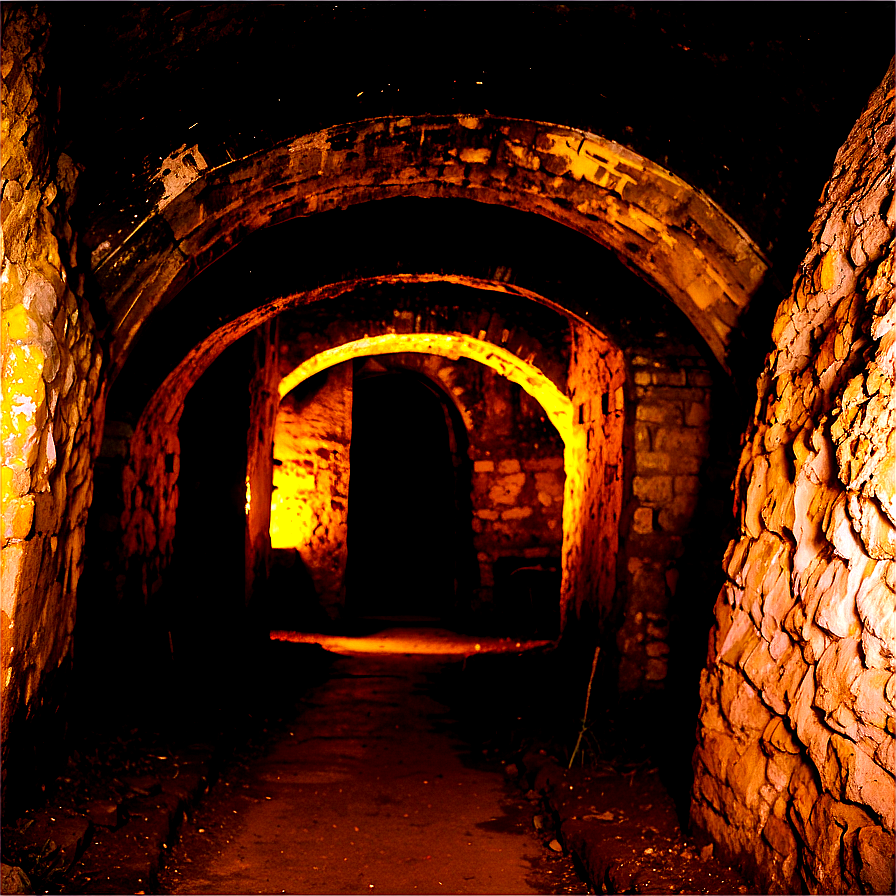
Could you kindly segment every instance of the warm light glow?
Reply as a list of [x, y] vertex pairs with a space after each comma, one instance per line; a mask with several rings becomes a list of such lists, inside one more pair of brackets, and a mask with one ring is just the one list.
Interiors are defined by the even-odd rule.
[[386, 334], [354, 341], [322, 352], [306, 361], [281, 380], [279, 387], [281, 399], [299, 384], [320, 371], [354, 358], [384, 354], [411, 352], [436, 355], [456, 360], [461, 356], [484, 364], [518, 385], [540, 404], [567, 446], [573, 430], [573, 413], [572, 402], [543, 372], [506, 349], [470, 336], [426, 333]]
[[[409, 352], [436, 355], [456, 360], [463, 357], [482, 363], [518, 385], [539, 403], [563, 440], [566, 481], [563, 506], [564, 556], [573, 539], [581, 539], [579, 531], [582, 500], [582, 474], [588, 453], [585, 428], [574, 419], [573, 402], [541, 370], [506, 349], [470, 336], [427, 333], [387, 334], [354, 341], [322, 352], [307, 360], [280, 381], [279, 392], [281, 399], [298, 385], [321, 371], [358, 357]], [[272, 547], [304, 549], [310, 544], [317, 522], [306, 499], [309, 486], [298, 480], [303, 473], [293, 465], [284, 464], [275, 468], [270, 530]], [[568, 592], [568, 564], [564, 563], [561, 596]], [[567, 531], [574, 526], [577, 532]]]
[[272, 549], [304, 548], [308, 545], [318, 520], [313, 508], [305, 497], [306, 492], [299, 490], [290, 469], [282, 467], [274, 467], [273, 480], [274, 491], [272, 495], [270, 533]]
[[318, 644], [328, 651], [342, 655], [381, 654], [460, 656], [470, 656], [480, 653], [520, 653], [530, 650], [544, 647], [555, 642], [547, 640], [522, 640], [482, 636], [464, 635], [437, 628], [413, 628], [400, 627], [385, 629], [374, 634], [356, 637], [287, 631], [270, 631], [270, 639], [295, 643]]
[[246, 496], [245, 505], [245, 512], [246, 516], [249, 516], [251, 508], [251, 486], [249, 477], [247, 474], [246, 479], [246, 487], [245, 492]]

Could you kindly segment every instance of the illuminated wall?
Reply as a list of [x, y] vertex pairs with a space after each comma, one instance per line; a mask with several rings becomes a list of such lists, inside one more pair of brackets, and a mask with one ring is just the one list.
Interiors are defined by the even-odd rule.
[[745, 437], [735, 497], [740, 531], [725, 554], [726, 583], [718, 595], [707, 660], [700, 684], [701, 708], [691, 816], [695, 826], [755, 877], [765, 892], [893, 893], [896, 816], [896, 505], [894, 396], [896, 392], [896, 258], [894, 189], [894, 69], [890, 71], [837, 156], [810, 231], [810, 245], [787, 300], [780, 304], [772, 331], [775, 344], [758, 383], [755, 412]]
[[301, 383], [282, 396], [276, 416], [273, 441], [273, 492], [271, 502], [270, 535], [273, 551], [297, 551], [313, 583], [318, 600], [330, 616], [336, 617], [344, 604], [349, 473], [349, 451], [351, 436], [352, 369], [350, 360], [319, 372], [315, 380], [305, 384], [314, 387], [302, 395]]
[[[519, 386], [541, 406], [559, 434], [564, 446], [564, 466], [566, 470], [563, 499], [564, 519], [574, 520], [574, 525], [583, 526], [590, 514], [580, 512], [585, 500], [581, 487], [589, 477], [569, 476], [568, 469], [582, 470], [588, 467], [590, 446], [597, 448], [598, 440], [588, 438], [587, 427], [595, 422], [591, 417], [580, 425], [574, 418], [572, 401], [540, 371], [505, 348], [466, 335], [426, 333], [394, 334], [386, 333], [337, 346], [316, 354], [282, 379], [279, 390], [284, 396], [318, 372], [352, 358], [401, 352], [437, 355], [455, 359], [462, 357], [482, 363]], [[498, 463], [496, 470], [487, 470], [488, 461], [480, 461], [480, 473], [496, 472], [501, 480], [492, 486], [498, 491], [511, 485], [514, 493], [503, 513], [509, 513], [503, 524], [521, 516], [516, 498], [526, 478], [516, 459], [509, 457]], [[276, 534], [275, 546], [285, 544], [280, 532], [294, 524], [280, 521], [281, 513], [293, 504], [282, 498], [276, 498], [272, 507], [272, 542]], [[574, 578], [568, 563], [563, 563], [560, 608], [565, 612]], [[615, 475], [601, 494], [620, 494], [621, 478]], [[614, 544], [601, 556], [600, 563], [613, 570]], [[295, 495], [303, 479], [299, 476], [275, 480], [284, 483], [290, 482]], [[306, 501], [297, 519], [313, 518], [314, 514]], [[582, 537], [564, 534], [564, 551], [569, 550], [565, 543]], [[621, 452], [621, 422], [620, 435], [613, 446]], [[537, 482], [536, 473], [550, 471], [532, 471], [533, 483]], [[616, 573], [609, 573], [608, 581], [613, 583]], [[304, 473], [306, 484], [312, 480]], [[597, 478], [603, 482], [603, 473]], [[592, 494], [591, 501], [599, 499]]]

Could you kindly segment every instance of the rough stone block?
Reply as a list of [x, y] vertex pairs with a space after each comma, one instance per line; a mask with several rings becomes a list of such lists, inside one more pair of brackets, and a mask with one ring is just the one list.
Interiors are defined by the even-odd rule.
[[647, 534], [653, 532], [653, 509], [646, 507], [640, 507], [635, 511], [633, 519], [633, 530], [639, 534]]
[[797, 842], [791, 827], [784, 821], [772, 815], [768, 819], [762, 833], [763, 839], [781, 856], [789, 856], [797, 852]]
[[674, 371], [672, 370], [654, 370], [652, 377], [652, 382], [659, 386], [680, 386], [684, 387], [688, 384], [687, 371], [683, 370]]
[[706, 432], [702, 429], [686, 427], [673, 427], [663, 426], [658, 429], [654, 443], [654, 450], [674, 454], [682, 453], [704, 457], [707, 451], [708, 437]]
[[731, 787], [736, 799], [737, 813], [729, 809], [732, 815], [737, 814], [743, 815], [746, 824], [755, 823], [752, 811], [756, 810], [760, 801], [760, 791], [766, 782], [766, 768], [767, 760], [757, 742], [752, 742], [747, 748], [744, 753], [732, 762], [727, 771], [727, 781]]
[[526, 479], [526, 474], [521, 472], [501, 476], [496, 479], [494, 484], [489, 490], [489, 499], [496, 504], [512, 504], [516, 502], [519, 496]]
[[679, 425], [683, 422], [681, 406], [678, 402], [651, 402], [645, 401], [638, 404], [636, 410], [636, 420], [641, 422], [671, 425]]
[[564, 491], [564, 479], [562, 475], [556, 472], [537, 472], [535, 475], [535, 482], [537, 490], [546, 492], [556, 498], [562, 498]]
[[673, 480], [671, 476], [661, 476], [636, 476], [633, 482], [633, 490], [636, 497], [646, 503], [656, 505], [668, 504], [673, 499]]
[[878, 669], [865, 669], [850, 683], [850, 691], [855, 699], [855, 710], [860, 719], [867, 724], [885, 730], [887, 726], [887, 720], [893, 717], [894, 711], [891, 701], [887, 701], [886, 692], [888, 683], [896, 680], [896, 673]]
[[523, 469], [528, 472], [564, 471], [564, 461], [562, 457], [542, 457], [528, 459], [523, 461]]
[[846, 779], [843, 794], [845, 799], [860, 806], [866, 806], [881, 819], [884, 825], [891, 831], [896, 827], [896, 802], [893, 797], [896, 787], [893, 776], [875, 762], [872, 754], [862, 745], [855, 745], [845, 739], [834, 735], [832, 740], [838, 752], [838, 757]]
[[668, 671], [668, 663], [664, 658], [656, 657], [650, 657], [647, 661], [645, 676], [646, 681], [662, 681], [667, 677]]
[[858, 834], [857, 843], [860, 865], [859, 875], [866, 892], [873, 893], [894, 893], [894, 870], [893, 857], [896, 852], [896, 842], [892, 831], [886, 831], [878, 826], [869, 826], [861, 829]]
[[684, 422], [691, 427], [705, 427], [709, 424], [710, 418], [710, 409], [707, 403], [699, 402], [692, 402], [687, 405]]
[[[869, 560], [856, 570], [863, 576], [856, 598], [856, 606], [864, 626], [885, 645], [896, 645], [896, 603], [894, 603], [894, 594], [882, 579], [884, 564]], [[892, 648], [887, 647], [887, 651], [892, 658]]]
[[501, 511], [500, 516], [502, 520], [519, 520], [527, 518], [531, 516], [533, 511], [531, 507], [524, 506], [522, 507], [514, 507], [507, 510]]

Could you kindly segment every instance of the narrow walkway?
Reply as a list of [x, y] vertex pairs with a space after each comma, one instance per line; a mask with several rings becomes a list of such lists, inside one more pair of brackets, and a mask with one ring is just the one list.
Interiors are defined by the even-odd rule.
[[160, 878], [160, 893], [528, 893], [589, 892], [587, 886], [574, 878], [569, 860], [547, 854], [532, 828], [532, 806], [508, 785], [498, 763], [491, 767], [465, 759], [445, 708], [427, 694], [427, 681], [443, 667], [447, 657], [362, 654], [339, 657], [331, 678], [312, 693], [303, 713], [259, 761], [226, 779], [183, 830], [181, 843], [174, 849]]

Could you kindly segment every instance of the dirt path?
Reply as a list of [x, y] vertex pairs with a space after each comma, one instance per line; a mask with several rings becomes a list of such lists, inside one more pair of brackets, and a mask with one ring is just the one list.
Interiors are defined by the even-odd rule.
[[499, 768], [464, 761], [463, 747], [452, 733], [449, 714], [427, 692], [428, 677], [438, 673], [442, 660], [432, 656], [342, 656], [334, 665], [332, 678], [313, 692], [303, 713], [260, 760], [226, 778], [185, 829], [160, 878], [160, 893], [588, 893], [588, 888], [575, 877], [570, 860], [547, 853], [532, 828], [532, 807], [507, 784]]

